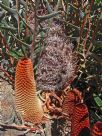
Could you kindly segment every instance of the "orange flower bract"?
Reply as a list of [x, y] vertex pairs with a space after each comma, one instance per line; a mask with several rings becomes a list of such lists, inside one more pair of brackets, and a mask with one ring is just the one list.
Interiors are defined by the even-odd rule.
[[71, 117], [73, 113], [73, 111], [75, 107], [76, 104], [81, 102], [82, 98], [81, 93], [79, 90], [75, 89], [71, 90], [73, 91], [68, 91], [64, 101], [63, 104], [62, 109], [63, 113], [64, 113]]
[[90, 134], [90, 128], [89, 117], [88, 110], [86, 105], [82, 103], [76, 105], [73, 113], [72, 122], [71, 136], [82, 136], [80, 135], [85, 134], [87, 136], [91, 135]]
[[40, 123], [42, 119], [43, 115], [43, 110], [41, 106], [41, 103], [36, 94], [36, 85], [34, 77], [33, 68], [32, 62], [31, 59], [25, 58], [20, 60], [19, 61], [16, 68], [15, 85], [15, 89], [16, 105], [17, 111], [21, 114], [24, 120], [24, 121], [34, 123], [34, 124], [36, 123]]
[[102, 122], [99, 121], [95, 123], [92, 129], [92, 136], [102, 136]]

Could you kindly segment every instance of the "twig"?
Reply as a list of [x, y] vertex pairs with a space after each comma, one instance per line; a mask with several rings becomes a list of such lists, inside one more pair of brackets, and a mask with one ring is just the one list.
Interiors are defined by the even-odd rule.
[[20, 14], [18, 13], [19, 16], [25, 25], [28, 27], [32, 34], [33, 34], [33, 30], [31, 28], [24, 20]]
[[36, 32], [36, 24], [37, 26], [36, 17], [36, 0], [34, 4], [31, 0], [34, 12], [34, 23], [33, 36], [31, 47], [31, 58], [33, 55], [35, 44]]
[[97, 22], [97, 24], [95, 30], [96, 31], [92, 31], [92, 37], [90, 45], [86, 53], [86, 57], [87, 57], [92, 47], [95, 40], [96, 35], [98, 30], [98, 24], [99, 26], [100, 17]]
[[[1, 32], [0, 33], [0, 41], [2, 42], [0, 42], [2, 45], [3, 46], [4, 44], [6, 51], [7, 52], [5, 52], [10, 60], [10, 65], [12, 68], [11, 56], [9, 55], [10, 49], [8, 43], [7, 43], [5, 38]], [[3, 53], [1, 53], [2, 51], [0, 53], [1, 54], [4, 59], [5, 57]]]
[[[60, 21], [66, 24], [71, 26], [76, 29], [78, 29], [80, 32], [81, 28], [81, 27], [75, 25], [64, 20], [59, 19], [59, 21]], [[88, 30], [85, 26], [83, 30], [85, 31]], [[97, 33], [100, 35], [102, 35], [102, 33], [100, 32]]]
[[0, 39], [5, 47], [7, 53], [7, 51], [10, 51], [9, 45], [7, 43], [2, 33], [0, 31]]
[[5, 69], [0, 66], [0, 68], [10, 80], [14, 83], [14, 80]]
[[89, 14], [90, 13], [87, 13], [84, 18], [82, 24], [81, 28], [80, 29], [80, 42], [81, 40], [82, 34], [84, 30], [84, 28], [88, 20]]
[[[25, 12], [25, 16], [26, 24], [28, 24], [28, 0], [26, 0]], [[28, 27], [26, 27], [26, 36], [28, 36], [29, 32], [28, 31]]]
[[[17, 29], [13, 27], [7, 26], [0, 26], [1, 29], [4, 29], [12, 31], [17, 31]], [[1, 24], [0, 23], [0, 25], [1, 25]]]
[[51, 92], [50, 96], [51, 96], [55, 97], [59, 102], [61, 107], [62, 104], [62, 102], [61, 98], [56, 95], [55, 92]]
[[35, 127], [30, 126], [22, 125], [21, 126], [17, 125], [14, 123], [10, 125], [5, 124], [1, 123], [0, 124], [1, 128], [0, 129], [4, 130], [11, 129], [18, 130], [19, 131], [23, 131], [27, 133], [30, 132], [34, 132], [39, 131], [37, 132], [42, 132], [40, 128], [35, 126]]
[[66, 11], [66, 7], [65, 6], [64, 0], [62, 0], [62, 5], [64, 13]]
[[79, 10], [77, 7], [70, 3], [66, 3], [69, 5], [75, 9], [75, 10]]
[[86, 46], [89, 35], [92, 23], [91, 25], [90, 21], [89, 19], [89, 27], [86, 33], [85, 39], [83, 45], [83, 56], [86, 57], [86, 52], [85, 54], [86, 50]]
[[[87, 58], [90, 53], [90, 51], [93, 45], [93, 43], [91, 42], [90, 45], [86, 53], [86, 55], [85, 56]], [[96, 34], [93, 32], [92, 35]], [[92, 36], [93, 37], [93, 36]], [[93, 39], [93, 38], [92, 38]]]
[[0, 122], [0, 126], [5, 130], [6, 129], [15, 129], [21, 131], [25, 131], [26, 129], [26, 127], [24, 126], [19, 126], [15, 124], [9, 125], [1, 123]]
[[[20, 36], [20, 18], [18, 14], [18, 35]], [[20, 4], [19, 6], [19, 0], [16, 0], [16, 8], [18, 13], [19, 13], [19, 8]]]
[[44, 21], [48, 19], [52, 18], [62, 13], [62, 11], [56, 11], [58, 12], [54, 12], [47, 15], [41, 16], [37, 16], [37, 17], [40, 21]]
[[[92, 8], [93, 3], [94, 5], [94, 0], [92, 0], [91, 3], [91, 5], [90, 5], [88, 13], [85, 15], [83, 20], [81, 29], [80, 30], [80, 42], [81, 40], [82, 34], [84, 30], [85, 25], [86, 25], [89, 18], [90, 13]], [[78, 48], [79, 50], [79, 45]]]
[[26, 46], [27, 47], [28, 47], [30, 46], [26, 43], [20, 40], [16, 37], [10, 32], [8, 34], [11, 36], [19, 43]]
[[42, 90], [38, 90], [40, 91], [37, 91], [37, 94], [41, 101], [45, 102], [46, 99], [45, 99], [41, 96]]
[[[81, 28], [71, 23], [67, 22], [66, 21], [67, 24], [75, 28], [80, 30]], [[86, 29], [84, 28], [86, 31], [87, 29], [86, 27]]]
[[46, 99], [45, 104], [47, 108], [50, 112], [55, 112], [53, 113], [60, 112], [61, 114], [62, 110], [62, 109], [55, 106], [53, 102], [52, 104], [51, 102], [50, 96], [52, 96], [56, 98], [58, 101], [59, 99], [60, 105], [62, 105], [62, 101], [61, 100], [56, 94], [52, 93], [52, 95], [49, 91], [47, 94], [46, 92]]
[[89, 11], [91, 11], [93, 5], [95, 0], [91, 0], [91, 5], [90, 3]]

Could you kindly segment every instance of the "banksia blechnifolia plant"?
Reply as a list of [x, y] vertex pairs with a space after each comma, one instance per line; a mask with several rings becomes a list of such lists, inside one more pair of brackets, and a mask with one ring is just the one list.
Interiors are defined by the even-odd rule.
[[90, 136], [90, 126], [89, 117], [89, 113], [86, 105], [82, 103], [80, 103], [75, 106], [72, 118], [71, 127], [71, 136], [80, 136], [84, 134], [87, 136]]
[[76, 64], [74, 59], [73, 59], [74, 57], [71, 44], [70, 45], [69, 41], [64, 33], [63, 29], [62, 29], [61, 25], [59, 25], [54, 22], [53, 21], [52, 25], [48, 31], [46, 35], [45, 41], [44, 41], [46, 45], [45, 44], [45, 48], [42, 53], [36, 73], [37, 79], [37, 87], [42, 90], [54, 90], [58, 91], [64, 89], [64, 86], [69, 83], [72, 79], [74, 75], [75, 71]]
[[16, 68], [15, 83], [15, 90], [16, 106], [18, 111], [22, 116], [24, 120], [24, 121], [34, 123], [32, 124], [39, 123], [40, 123], [43, 117], [43, 110], [41, 104], [41, 102], [37, 96], [36, 91], [36, 85], [34, 77], [33, 68], [32, 62], [31, 59], [25, 58], [20, 60], [19, 60]]
[[102, 122], [98, 121], [93, 125], [93, 127], [91, 131], [91, 136], [102, 136]]

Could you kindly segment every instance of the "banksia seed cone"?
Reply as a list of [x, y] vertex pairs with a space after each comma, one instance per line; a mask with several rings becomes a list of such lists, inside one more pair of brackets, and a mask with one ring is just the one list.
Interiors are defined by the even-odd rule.
[[[71, 117], [73, 113], [73, 111], [75, 107], [75, 105], [81, 102], [82, 98], [80, 91], [76, 89], [71, 90], [73, 91], [68, 91], [62, 106], [62, 109], [63, 113], [67, 114], [69, 117]], [[70, 119], [71, 119], [72, 118], [70, 118]]]
[[88, 110], [86, 105], [82, 103], [79, 104], [78, 103], [75, 107], [73, 114], [72, 121], [71, 126], [72, 124], [71, 135], [72, 136], [79, 136], [83, 135], [84, 132], [84, 135], [89, 136], [90, 136], [90, 128], [89, 117]]
[[49, 30], [45, 39], [45, 43], [46, 45], [45, 50], [44, 50], [40, 59], [36, 74], [37, 74], [37, 85], [39, 89], [46, 90], [56, 90], [58, 91], [63, 89], [65, 85], [65, 84], [70, 82], [74, 75], [76, 64], [73, 58], [72, 46], [70, 45], [68, 40], [66, 40], [67, 38], [64, 33], [61, 27], [61, 26], [53, 24], [53, 25]]
[[91, 134], [92, 132], [91, 136], [102, 136], [102, 122], [99, 122], [99, 121], [95, 123], [92, 129], [92, 131]]
[[20, 60], [19, 61], [16, 68], [15, 85], [15, 92], [16, 102], [16, 106], [19, 113], [20, 111], [20, 113], [24, 119], [24, 121], [30, 122], [35, 124], [36, 123], [40, 123], [42, 119], [43, 115], [43, 110], [41, 106], [40, 100], [37, 98], [36, 91], [36, 85], [34, 77], [33, 69], [33, 65], [32, 64], [31, 59], [25, 58]]

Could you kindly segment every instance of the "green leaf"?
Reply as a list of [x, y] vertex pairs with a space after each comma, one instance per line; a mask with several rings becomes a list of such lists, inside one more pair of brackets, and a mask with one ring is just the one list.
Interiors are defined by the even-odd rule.
[[9, 0], [2, 0], [3, 4], [9, 7], [10, 5], [10, 4]]
[[102, 101], [100, 97], [94, 93], [93, 95], [95, 103], [96, 103], [98, 107], [102, 110]]
[[18, 59], [24, 55], [20, 52], [22, 51], [10, 51], [9, 54], [13, 57], [17, 59]]
[[51, 7], [48, 0], [45, 0], [47, 8], [49, 13], [52, 13], [53, 11], [51, 8]]
[[102, 0], [95, 0], [96, 3], [101, 3], [102, 1]]
[[17, 15], [17, 13], [16, 9], [11, 8], [8, 6], [7, 6], [4, 4], [0, 2], [0, 7], [2, 7], [2, 8], [10, 13]]
[[10, 51], [10, 53], [9, 54], [13, 57], [17, 59], [19, 59], [18, 55], [17, 54], [16, 55], [14, 51]]
[[44, 20], [52, 18], [62, 13], [61, 11], [57, 11], [59, 12], [54, 12], [46, 15], [44, 16], [37, 16], [38, 19], [40, 19], [40, 21], [44, 21]]

